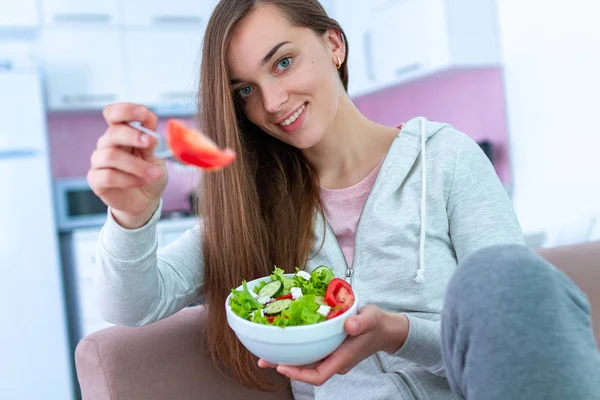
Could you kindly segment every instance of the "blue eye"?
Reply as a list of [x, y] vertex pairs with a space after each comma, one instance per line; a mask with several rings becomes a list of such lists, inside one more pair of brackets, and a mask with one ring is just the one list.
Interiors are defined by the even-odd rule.
[[286, 57], [279, 61], [277, 65], [278, 69], [286, 70], [291, 64], [291, 59], [290, 57]]
[[252, 87], [248, 86], [242, 88], [238, 91], [240, 95], [242, 98], [246, 97], [252, 93]]

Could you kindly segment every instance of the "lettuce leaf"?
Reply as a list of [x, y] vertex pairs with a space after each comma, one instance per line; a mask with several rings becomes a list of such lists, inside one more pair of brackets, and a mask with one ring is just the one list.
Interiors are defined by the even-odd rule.
[[305, 295], [291, 303], [289, 308], [284, 311], [273, 320], [273, 325], [281, 327], [305, 325], [313, 324], [324, 321], [325, 317], [317, 312], [319, 306], [315, 301], [315, 295]]
[[[320, 272], [314, 273], [318, 270], [315, 269], [311, 275], [311, 280], [306, 280], [298, 276], [294, 276], [294, 286], [301, 288], [304, 295], [308, 295], [311, 294], [317, 296], [324, 296], [326, 292], [329, 282], [333, 279], [334, 275], [332, 270], [328, 268], [320, 268]], [[296, 268], [297, 272], [301, 270]]]
[[245, 319], [250, 319], [249, 317], [254, 311], [262, 309], [263, 305], [261, 304], [251, 295], [247, 286], [247, 282], [245, 280], [242, 282], [243, 290], [239, 291], [235, 289], [232, 289], [233, 296], [230, 299], [230, 305], [233, 312], [239, 316]]
[[271, 280], [278, 280], [282, 282], [283, 286], [283, 290], [281, 294], [281, 295], [285, 295], [289, 294], [290, 290], [294, 285], [294, 279], [291, 278], [283, 275], [286, 273], [281, 269], [277, 267], [275, 267], [274, 271], [270, 276]]
[[250, 316], [250, 321], [261, 324], [268, 325], [272, 325], [268, 320], [266, 316], [261, 315], [260, 311], [258, 310], [256, 311], [254, 311]]

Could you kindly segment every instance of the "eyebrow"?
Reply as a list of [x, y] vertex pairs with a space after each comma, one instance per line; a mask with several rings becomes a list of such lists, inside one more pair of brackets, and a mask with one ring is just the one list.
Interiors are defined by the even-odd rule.
[[[287, 41], [286, 42], [282, 42], [274, 46], [265, 56], [261, 61], [261, 66], [262, 66], [266, 65], [282, 46], [283, 46], [292, 42]], [[234, 79], [230, 81], [230, 85], [235, 85], [242, 82], [243, 81], [236, 79]]]

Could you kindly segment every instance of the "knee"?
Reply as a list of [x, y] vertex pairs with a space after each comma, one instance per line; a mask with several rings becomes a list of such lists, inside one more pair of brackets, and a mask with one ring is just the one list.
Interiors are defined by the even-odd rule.
[[493, 296], [501, 295], [517, 296], [521, 293], [530, 293], [534, 291], [541, 291], [548, 290], [557, 283], [557, 279], [561, 273], [530, 249], [520, 245], [496, 245], [477, 250], [460, 262], [447, 290], [455, 299], [466, 298], [472, 302], [479, 296], [483, 296], [488, 303]]

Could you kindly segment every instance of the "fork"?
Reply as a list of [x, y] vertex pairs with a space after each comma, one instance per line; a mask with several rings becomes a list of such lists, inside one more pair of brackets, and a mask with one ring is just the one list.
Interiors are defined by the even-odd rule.
[[167, 145], [165, 137], [162, 135], [145, 127], [138, 121], [131, 121], [126, 124], [155, 138], [159, 141], [154, 151], [154, 155], [156, 158], [163, 159], [167, 161], [171, 161], [182, 165], [186, 165], [176, 158], [174, 156], [172, 152]]

